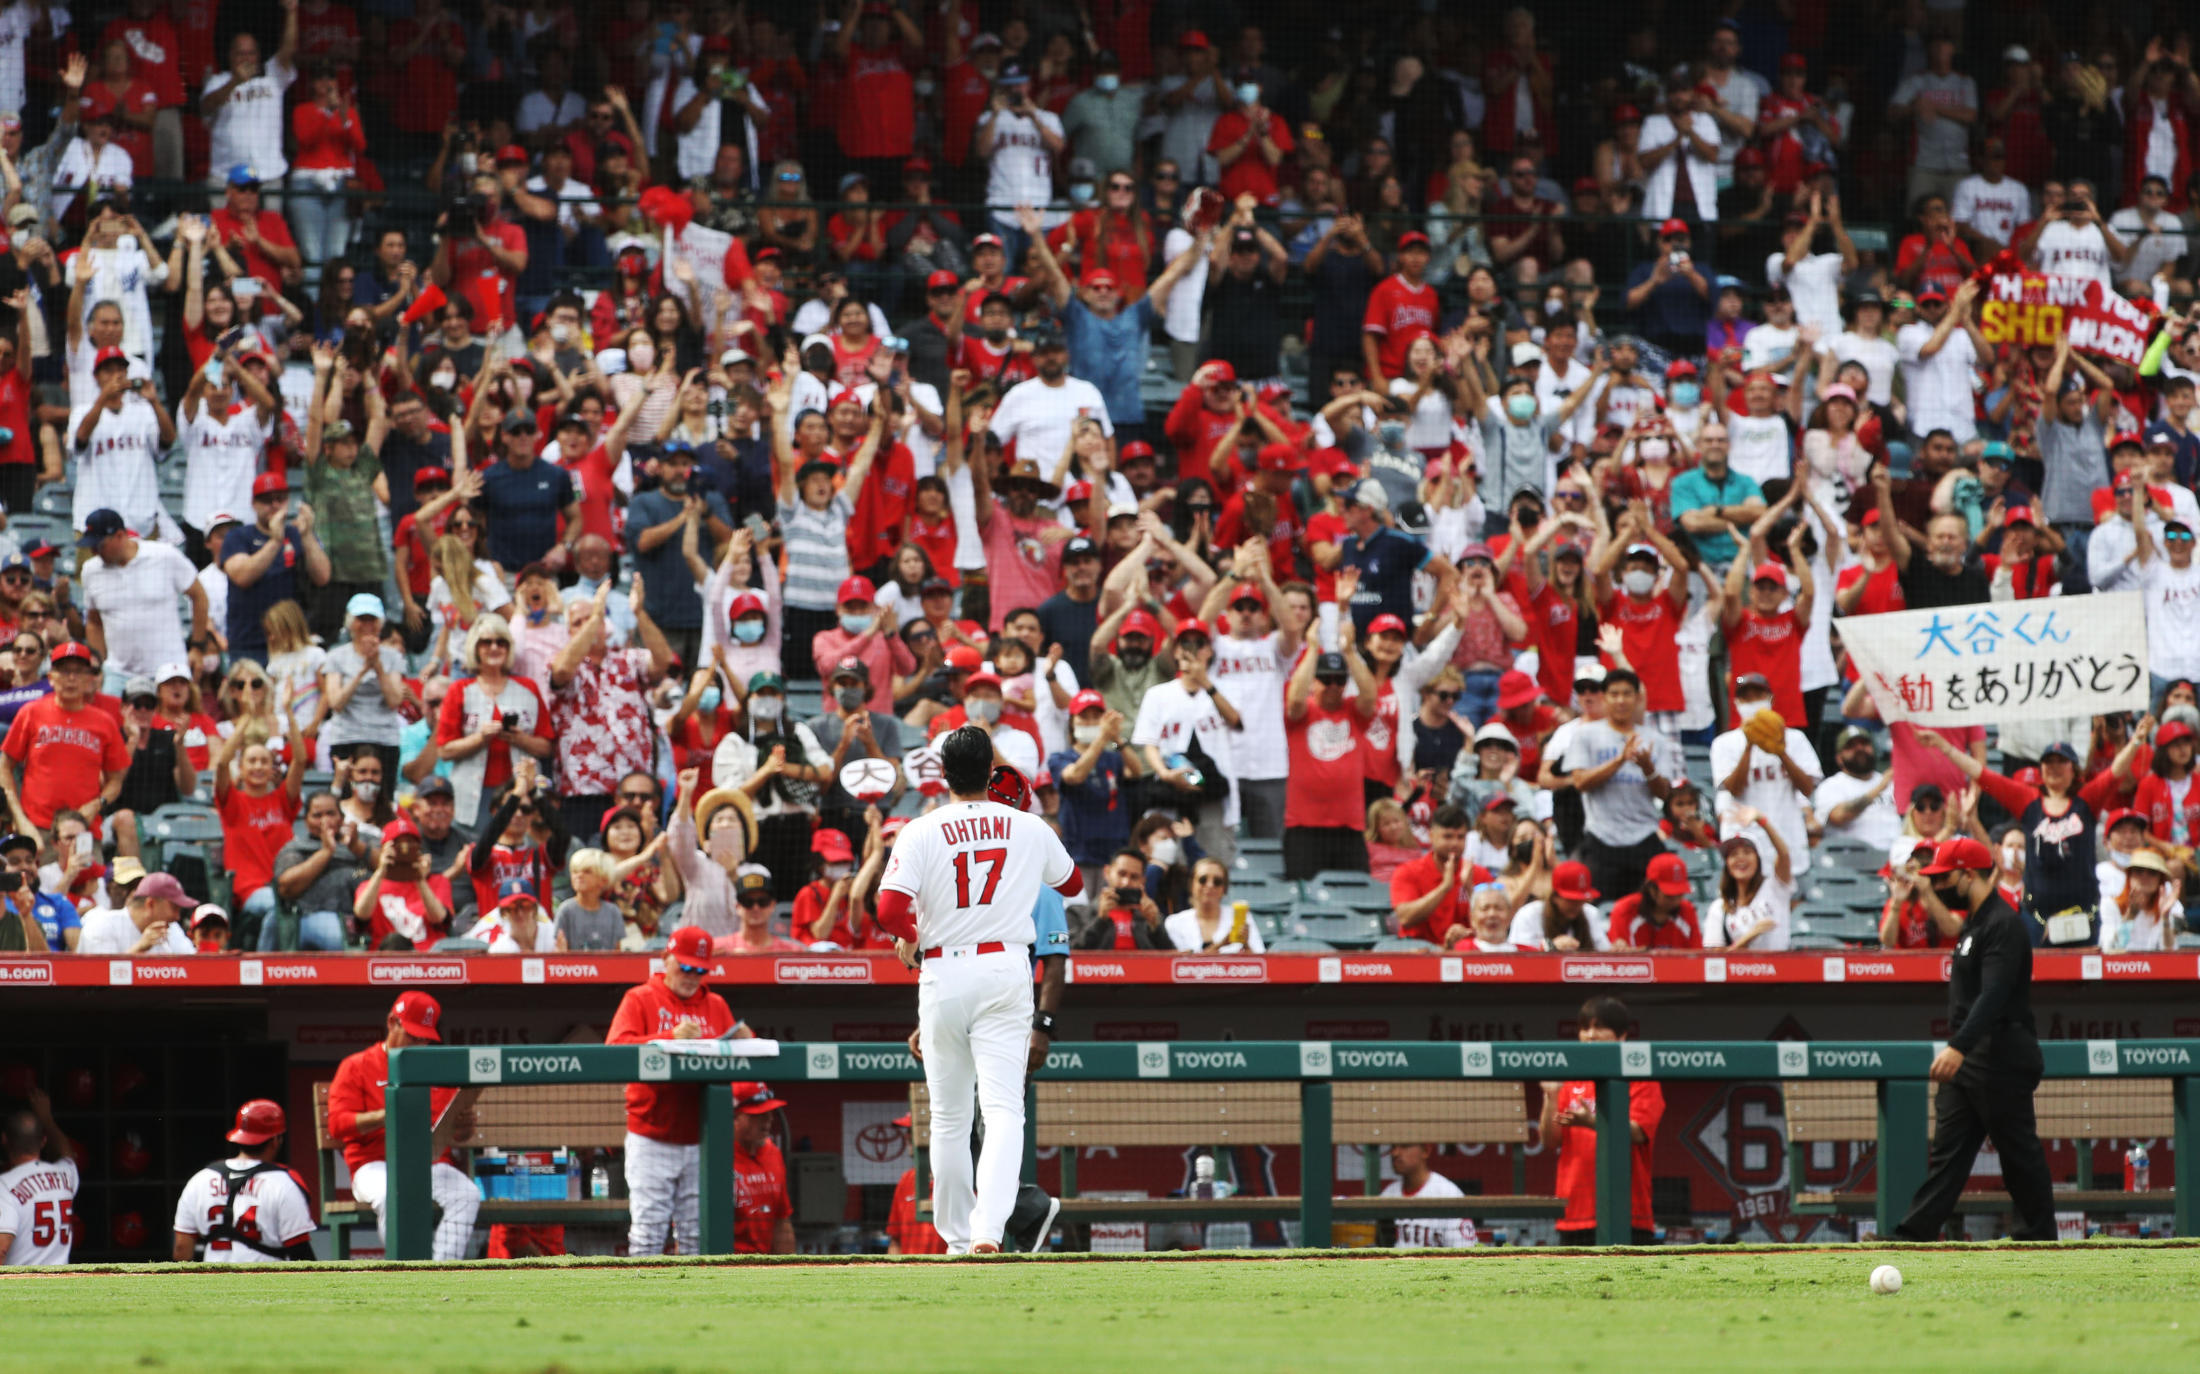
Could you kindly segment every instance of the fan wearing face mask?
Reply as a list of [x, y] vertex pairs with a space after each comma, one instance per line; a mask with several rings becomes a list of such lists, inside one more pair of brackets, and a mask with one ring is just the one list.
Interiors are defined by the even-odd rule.
[[[888, 712], [873, 708], [870, 672], [863, 659], [844, 658], [834, 665], [826, 681], [826, 696], [821, 713], [807, 722], [809, 730], [829, 756], [830, 787], [825, 788], [820, 810], [824, 823], [856, 836], [864, 833], [863, 803], [844, 789], [838, 780], [843, 765], [866, 759], [899, 760], [914, 739], [905, 740], [902, 723]], [[898, 777], [892, 795], [898, 795], [902, 785]], [[880, 799], [879, 806], [890, 808], [892, 802]]]
[[[1686, 698], [1679, 670], [1677, 639], [1688, 608], [1687, 564], [1679, 548], [1651, 520], [1646, 509], [1638, 505], [1623, 511], [1614, 525], [1612, 535], [1596, 555], [1592, 571], [1600, 621], [1620, 628], [1624, 659], [1642, 679], [1646, 710], [1653, 713], [1685, 710]], [[1660, 575], [1669, 568], [1673, 570], [1662, 593], [1658, 591]]]
[[967, 723], [985, 728], [992, 736], [998, 756], [1027, 777], [1036, 776], [1044, 754], [1037, 722], [1027, 713], [1005, 703], [1002, 679], [989, 664], [969, 674], [962, 684], [962, 703], [933, 717], [927, 727], [927, 738], [935, 739]]

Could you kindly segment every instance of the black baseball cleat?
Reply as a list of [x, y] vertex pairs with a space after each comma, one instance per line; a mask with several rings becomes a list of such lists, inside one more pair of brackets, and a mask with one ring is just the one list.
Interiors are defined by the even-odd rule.
[[1020, 1187], [1017, 1202], [1004, 1228], [1004, 1240], [1015, 1250], [1034, 1254], [1045, 1249], [1061, 1207], [1060, 1201], [1037, 1186], [1027, 1184]]

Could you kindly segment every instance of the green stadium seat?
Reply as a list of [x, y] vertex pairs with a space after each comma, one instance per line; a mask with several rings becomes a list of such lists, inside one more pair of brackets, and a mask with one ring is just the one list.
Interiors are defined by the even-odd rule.
[[1429, 942], [1416, 939], [1387, 936], [1372, 945], [1372, 952], [1379, 953], [1424, 954], [1440, 953], [1440, 947]]
[[486, 953], [488, 949], [487, 942], [477, 939], [451, 938], [437, 942], [434, 953]]
[[1293, 953], [1304, 952], [1327, 953], [1336, 952], [1336, 947], [1320, 939], [1297, 936], [1291, 936], [1276, 941], [1269, 945], [1270, 952], [1281, 953]]

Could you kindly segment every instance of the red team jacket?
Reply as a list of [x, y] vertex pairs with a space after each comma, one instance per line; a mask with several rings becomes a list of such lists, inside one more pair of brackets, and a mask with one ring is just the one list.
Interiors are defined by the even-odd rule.
[[[1596, 1226], [1596, 1166], [1597, 1132], [1591, 1127], [1565, 1126], [1560, 1128], [1556, 1191], [1567, 1202], [1565, 1217], [1555, 1224], [1560, 1231], [1592, 1229]], [[1634, 1145], [1631, 1166], [1631, 1226], [1648, 1230], [1654, 1226], [1651, 1197], [1651, 1156], [1666, 1104], [1659, 1083], [1643, 1080], [1630, 1084], [1629, 1121], [1643, 1128], [1645, 1141]], [[1558, 1105], [1561, 1113], [1585, 1106], [1594, 1109], [1597, 1089], [1593, 1082], [1568, 1081], [1559, 1088]]]
[[[388, 1047], [378, 1044], [342, 1059], [333, 1078], [327, 1103], [329, 1132], [341, 1142], [347, 1167], [354, 1172], [366, 1164], [386, 1160], [386, 1131], [379, 1125], [362, 1132], [356, 1120], [359, 1114], [385, 1110], [385, 1091], [389, 1076]], [[439, 1119], [459, 1090], [455, 1088], [433, 1088], [430, 1092], [430, 1120]], [[439, 1162], [454, 1162], [446, 1151]]]
[[[606, 1044], [629, 1044], [672, 1038], [678, 1026], [691, 1023], [702, 1027], [707, 1037], [721, 1038], [732, 1030], [736, 1021], [722, 997], [705, 987], [692, 998], [680, 999], [668, 991], [660, 971], [647, 983], [626, 990], [606, 1037]], [[700, 1141], [700, 1085], [664, 1085], [633, 1083], [626, 1086], [627, 1130], [667, 1144], [694, 1144]]]
[[888, 1236], [900, 1249], [902, 1254], [946, 1254], [948, 1248], [932, 1223], [918, 1219], [916, 1205], [916, 1170], [912, 1168], [905, 1171], [898, 1183], [886, 1228]]
[[773, 1235], [780, 1220], [791, 1216], [784, 1158], [777, 1144], [767, 1139], [753, 1155], [736, 1148], [734, 1160], [737, 1188], [737, 1207], [735, 1229], [736, 1253], [772, 1253]]

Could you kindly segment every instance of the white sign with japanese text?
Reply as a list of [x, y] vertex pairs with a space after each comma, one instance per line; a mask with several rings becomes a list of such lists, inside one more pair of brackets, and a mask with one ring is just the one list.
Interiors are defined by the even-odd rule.
[[1985, 603], [1842, 619], [1839, 624], [1843, 642], [1883, 719], [1923, 726], [1954, 728], [2147, 709], [2150, 689], [2143, 597], [2135, 591], [2095, 595]]
[[[722, 327], [723, 321], [704, 319], [707, 307], [714, 298], [722, 315], [738, 308], [741, 303], [740, 293], [725, 280], [725, 259], [734, 239], [728, 233], [692, 223], [679, 230], [671, 245], [671, 258], [664, 267], [665, 290], [686, 305], [691, 316], [706, 333]], [[683, 262], [693, 269], [696, 285], [691, 288], [674, 269], [673, 262]]]

